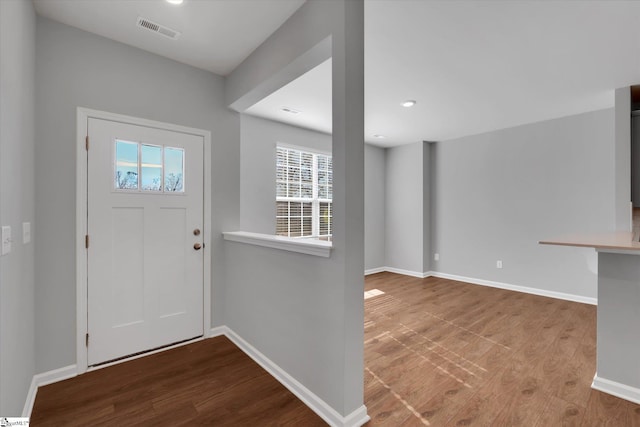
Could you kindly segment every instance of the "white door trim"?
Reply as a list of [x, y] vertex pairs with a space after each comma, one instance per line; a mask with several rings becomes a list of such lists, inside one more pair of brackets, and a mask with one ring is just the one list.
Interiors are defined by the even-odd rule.
[[77, 299], [76, 336], [77, 373], [81, 374], [86, 372], [88, 368], [86, 347], [85, 343], [87, 330], [87, 252], [85, 246], [85, 236], [87, 232], [87, 166], [87, 153], [85, 149], [85, 138], [87, 134], [88, 118], [94, 118], [179, 132], [202, 136], [204, 140], [204, 205], [203, 240], [205, 244], [203, 284], [203, 338], [208, 338], [211, 330], [211, 255], [210, 251], [211, 231], [211, 131], [144, 119], [86, 108], [78, 107], [77, 112], [76, 186], [76, 295]]

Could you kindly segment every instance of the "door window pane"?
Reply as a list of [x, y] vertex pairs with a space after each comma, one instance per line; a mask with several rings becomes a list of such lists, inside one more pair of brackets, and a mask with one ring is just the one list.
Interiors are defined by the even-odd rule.
[[160, 146], [147, 145], [143, 144], [141, 148], [141, 155], [142, 159], [141, 170], [142, 174], [141, 181], [141, 186], [142, 190], [153, 191], [162, 191], [162, 147]]
[[184, 149], [165, 147], [165, 191], [170, 192], [184, 192], [184, 180], [183, 176], [184, 162]]
[[138, 190], [145, 192], [184, 192], [184, 149], [159, 145], [143, 144], [134, 142], [115, 140], [116, 162], [114, 181], [115, 189]]
[[115, 179], [115, 189], [138, 189], [138, 144], [134, 143], [116, 140], [116, 156]]

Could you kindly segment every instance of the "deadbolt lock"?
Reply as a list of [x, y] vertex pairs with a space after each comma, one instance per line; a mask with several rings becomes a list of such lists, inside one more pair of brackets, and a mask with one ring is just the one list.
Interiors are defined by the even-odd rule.
[[200, 229], [197, 228], [193, 230], [193, 234], [196, 236], [200, 235], [201, 232]]

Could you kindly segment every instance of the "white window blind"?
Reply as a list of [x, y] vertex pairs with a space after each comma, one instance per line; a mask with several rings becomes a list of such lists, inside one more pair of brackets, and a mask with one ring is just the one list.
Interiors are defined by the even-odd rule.
[[332, 234], [332, 160], [331, 156], [278, 145], [277, 149], [276, 168], [276, 234], [293, 237], [310, 237], [329, 238]]

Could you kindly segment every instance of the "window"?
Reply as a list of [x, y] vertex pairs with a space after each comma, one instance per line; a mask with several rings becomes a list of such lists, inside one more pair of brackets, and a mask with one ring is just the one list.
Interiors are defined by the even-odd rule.
[[138, 144], [122, 141], [116, 141], [116, 159], [115, 184], [115, 188], [120, 189], [134, 190], [138, 188]]
[[332, 234], [332, 159], [330, 155], [315, 153], [282, 146], [278, 146], [276, 164], [276, 234], [293, 237], [315, 237], [329, 239]]
[[180, 193], [184, 192], [184, 180], [183, 176], [184, 166], [184, 150], [180, 148], [167, 147], [159, 145], [145, 144], [119, 140], [115, 140], [115, 161], [114, 184], [116, 190], [141, 191], [146, 193], [159, 192]]

